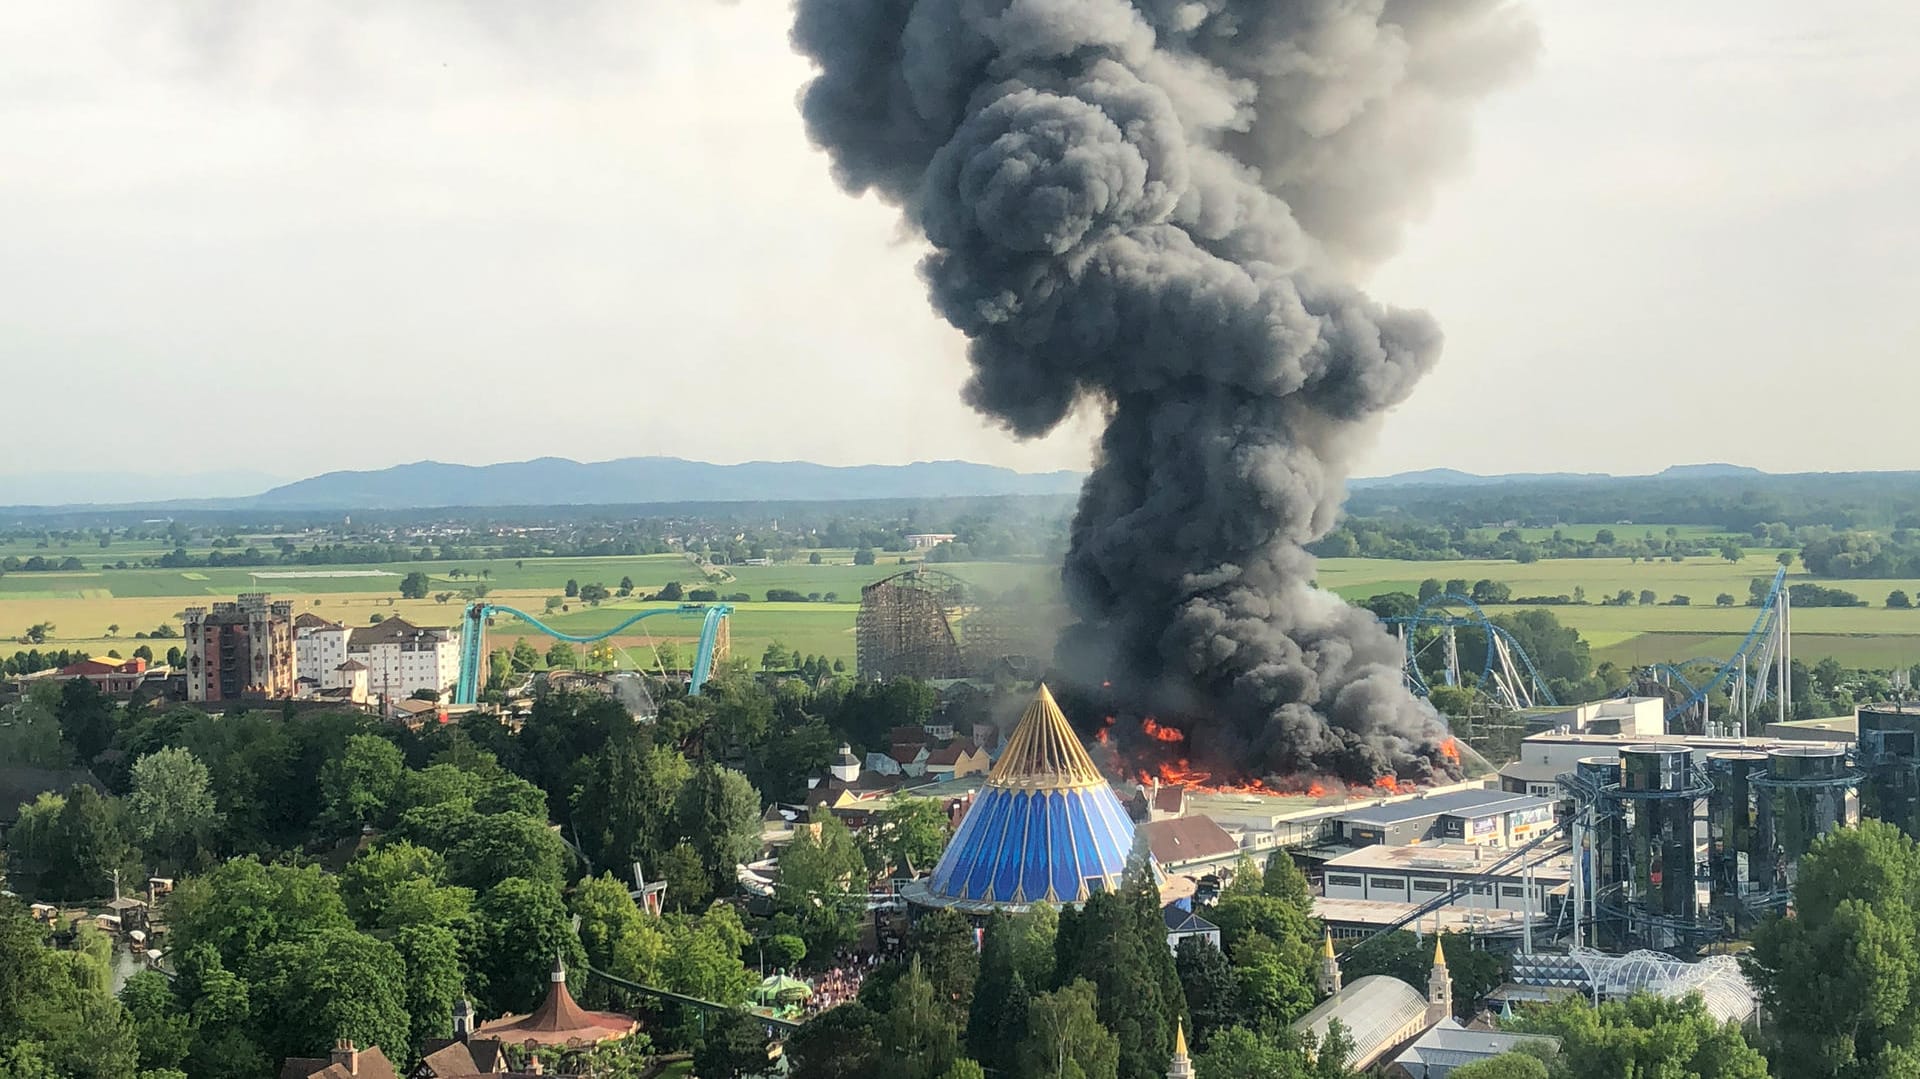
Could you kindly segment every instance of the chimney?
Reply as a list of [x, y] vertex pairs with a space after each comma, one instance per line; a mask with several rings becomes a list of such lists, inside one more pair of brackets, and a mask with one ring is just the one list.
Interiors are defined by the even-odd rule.
[[350, 1075], [358, 1075], [358, 1059], [359, 1051], [352, 1040], [347, 1038], [341, 1038], [336, 1043], [330, 1055], [330, 1064], [342, 1066]]
[[537, 1075], [541, 1075], [545, 1073], [544, 1066], [536, 1054], [530, 1058], [527, 1070], [530, 1074]]

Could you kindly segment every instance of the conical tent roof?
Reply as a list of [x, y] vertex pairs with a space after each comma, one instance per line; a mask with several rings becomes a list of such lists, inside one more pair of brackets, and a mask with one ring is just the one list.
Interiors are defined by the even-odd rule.
[[1134, 828], [1120, 802], [1096, 767], [1044, 684], [1039, 687], [995, 767], [923, 889], [916, 888], [909, 898], [926, 905], [983, 909], [1024, 906], [1036, 902], [1081, 903], [1095, 891], [1117, 888], [1134, 844]]

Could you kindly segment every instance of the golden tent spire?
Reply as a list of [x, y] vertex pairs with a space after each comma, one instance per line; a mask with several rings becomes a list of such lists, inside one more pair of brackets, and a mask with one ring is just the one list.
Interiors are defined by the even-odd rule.
[[989, 785], [1029, 789], [1059, 789], [1097, 785], [1105, 782], [1044, 683], [1038, 688], [989, 776]]

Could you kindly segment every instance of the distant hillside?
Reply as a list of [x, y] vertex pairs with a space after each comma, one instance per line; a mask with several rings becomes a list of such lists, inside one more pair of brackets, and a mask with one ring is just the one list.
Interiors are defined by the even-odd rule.
[[1349, 482], [1349, 487], [1359, 489], [1399, 486], [1460, 487], [1532, 482], [1569, 481], [1613, 478], [1605, 473], [1517, 473], [1493, 475], [1482, 475], [1449, 468], [1433, 468], [1423, 470], [1404, 472], [1382, 477], [1355, 478]]
[[1712, 479], [1761, 477], [1769, 474], [1757, 468], [1721, 463], [1702, 463], [1670, 466], [1657, 474], [1655, 478], [1672, 479]]
[[555, 457], [474, 467], [425, 461], [374, 471], [329, 473], [273, 488], [258, 496], [227, 503], [229, 508], [378, 509], [448, 506], [567, 505], [715, 501], [841, 500], [1071, 493], [1078, 490], [1083, 474], [1068, 471], [1034, 474], [961, 461], [917, 462], [905, 465], [828, 466], [804, 462], [756, 462], [722, 465], [665, 457], [642, 457], [585, 463]]

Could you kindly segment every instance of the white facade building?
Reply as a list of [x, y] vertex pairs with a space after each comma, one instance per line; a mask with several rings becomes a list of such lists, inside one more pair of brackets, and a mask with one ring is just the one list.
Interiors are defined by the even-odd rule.
[[313, 613], [302, 613], [295, 618], [295, 680], [309, 680], [315, 689], [336, 689], [349, 684], [340, 668], [348, 662], [348, 642], [350, 631], [342, 624], [329, 621]]
[[443, 695], [456, 688], [460, 664], [460, 631], [450, 627], [418, 627], [399, 618], [388, 618], [377, 624], [353, 629], [348, 644], [348, 657], [366, 666], [367, 692], [389, 707], [424, 688]]

